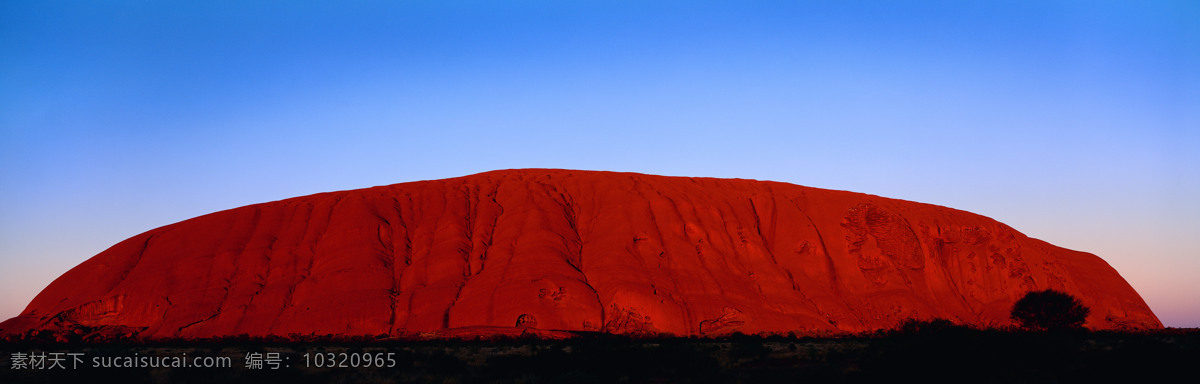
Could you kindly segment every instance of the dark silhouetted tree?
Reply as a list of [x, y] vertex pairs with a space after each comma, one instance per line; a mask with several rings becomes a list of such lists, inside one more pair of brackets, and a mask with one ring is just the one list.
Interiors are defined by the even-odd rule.
[[1069, 294], [1058, 291], [1048, 289], [1043, 291], [1029, 292], [1014, 304], [1011, 310], [1011, 318], [1020, 323], [1023, 328], [1035, 330], [1057, 330], [1081, 328], [1090, 310], [1075, 297]]

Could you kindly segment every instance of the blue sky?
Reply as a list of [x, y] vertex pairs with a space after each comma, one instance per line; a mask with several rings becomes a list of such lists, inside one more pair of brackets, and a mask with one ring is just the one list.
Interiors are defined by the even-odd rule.
[[374, 2], [184, 1], [11, 1], [0, 3], [0, 293], [0, 319], [15, 315], [54, 277], [113, 244], [143, 231], [218, 210], [312, 193], [465, 175], [495, 169], [538, 167], [625, 171], [670, 175], [752, 178], [868, 193], [947, 206], [991, 216], [1035, 238], [1102, 256], [1135, 286], [1167, 326], [1200, 328], [1200, 250], [1200, 42], [1200, 3], [1190, 1], [443, 1]]

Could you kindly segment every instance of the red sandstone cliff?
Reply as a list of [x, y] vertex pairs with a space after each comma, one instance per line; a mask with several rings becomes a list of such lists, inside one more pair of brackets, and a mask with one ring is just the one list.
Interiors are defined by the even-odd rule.
[[559, 170], [512, 170], [313, 195], [222, 211], [158, 228], [125, 240], [65, 273], [39, 294], [21, 315], [0, 324], [0, 333], [12, 334], [34, 329], [59, 329], [73, 325], [133, 327], [149, 338], [287, 334], [402, 335], [469, 327], [519, 327], [623, 333], [647, 331], [685, 335], [729, 333], [862, 331], [890, 327], [907, 318], [944, 318], [974, 326], [1009, 325], [1008, 308], [1027, 291], [1052, 288], [1076, 295], [1092, 310], [1086, 325], [1094, 329], [1162, 327], [1144, 301], [1116, 271], [1095, 255], [1068, 250], [1031, 238], [989, 218], [948, 208], [856, 193], [750, 180], [666, 177], [637, 174]]

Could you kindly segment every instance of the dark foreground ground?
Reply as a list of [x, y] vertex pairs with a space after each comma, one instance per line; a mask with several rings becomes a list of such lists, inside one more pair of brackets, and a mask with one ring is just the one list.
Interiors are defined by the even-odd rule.
[[[957, 328], [939, 328], [840, 338], [762, 337], [735, 335], [717, 339], [660, 338], [631, 338], [589, 334], [566, 340], [543, 340], [528, 338], [464, 341], [323, 341], [295, 342], [240, 340], [139, 343], [112, 342], [103, 344], [15, 342], [0, 343], [0, 383], [43, 382], [223, 382], [268, 382], [291, 383], [318, 382], [576, 383], [641, 382], [833, 382], [896, 383], [916, 382], [1037, 383], [1191, 382], [1200, 368], [1200, 329], [1171, 329], [1149, 333], [1074, 332], [1052, 333], [985, 331]], [[183, 359], [192, 364], [210, 362], [226, 367], [154, 368], [151, 360], [172, 365]], [[134, 367], [102, 367], [116, 364]]]

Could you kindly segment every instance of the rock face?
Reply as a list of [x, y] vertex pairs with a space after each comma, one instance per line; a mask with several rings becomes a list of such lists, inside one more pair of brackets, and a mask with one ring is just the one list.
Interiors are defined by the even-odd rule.
[[948, 208], [862, 194], [751, 180], [667, 177], [625, 173], [555, 170], [508, 170], [443, 180], [425, 181], [313, 195], [231, 209], [164, 226], [127, 239], [65, 273], [40, 293], [21, 315], [0, 324], [0, 334], [83, 326], [137, 330], [139, 338], [251, 335], [439, 335], [465, 329], [506, 330], [519, 329], [679, 334], [856, 332], [892, 327], [904, 320], [940, 318], [976, 326], [1009, 326], [1009, 309], [1025, 292], [1050, 288], [1076, 295], [1092, 310], [1086, 324], [1093, 329], [1138, 329], [1163, 327], [1144, 301], [1114, 269], [1094, 255], [1064, 249], [1026, 236], [990, 218]]

